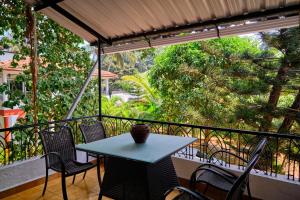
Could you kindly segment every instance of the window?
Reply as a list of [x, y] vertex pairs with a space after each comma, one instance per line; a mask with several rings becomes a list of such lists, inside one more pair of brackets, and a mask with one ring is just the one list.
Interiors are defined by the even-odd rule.
[[17, 82], [15, 81], [16, 77], [16, 75], [9, 74], [8, 77], [7, 83], [8, 85], [8, 89], [11, 91], [18, 92], [19, 90], [20, 94], [26, 94], [26, 87], [24, 82], [19, 82], [19, 81]]

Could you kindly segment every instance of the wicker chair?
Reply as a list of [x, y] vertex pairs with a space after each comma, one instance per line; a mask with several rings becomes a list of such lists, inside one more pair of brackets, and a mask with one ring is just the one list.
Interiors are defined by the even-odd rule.
[[83, 135], [84, 141], [85, 143], [89, 143], [92, 142], [106, 138], [106, 135], [105, 130], [103, 125], [100, 121], [94, 120], [90, 121], [83, 121], [83, 123], [79, 125], [79, 127]]
[[[66, 177], [75, 175], [86, 171], [96, 166], [99, 168], [100, 161], [95, 164], [89, 162], [85, 163], [81, 163], [77, 161], [76, 152], [75, 146], [73, 138], [72, 133], [69, 127], [63, 126], [56, 126], [58, 127], [48, 128], [50, 129], [39, 132], [43, 147], [46, 166], [46, 178], [43, 193], [44, 196], [47, 187], [48, 177], [48, 170], [51, 169], [57, 172], [61, 172], [61, 180], [63, 196], [64, 200], [68, 199], [67, 195], [66, 186]], [[100, 174], [98, 172], [98, 181]]]
[[[259, 160], [260, 154], [257, 154], [253, 156], [253, 158], [248, 164], [244, 172], [235, 180], [226, 196], [226, 200], [238, 200], [242, 199], [242, 196], [249, 181], [249, 176], [250, 172]], [[170, 190], [168, 190], [165, 194], [164, 199], [166, 199], [171, 192], [175, 192], [175, 196], [172, 200], [209, 200], [209, 198], [200, 193], [196, 191], [190, 190], [186, 188], [182, 187], [176, 187]]]
[[[85, 143], [89, 143], [92, 142], [106, 138], [106, 135], [105, 130], [103, 124], [99, 121], [95, 120], [91, 120], [89, 121], [85, 120], [82, 124], [79, 125], [79, 127], [83, 136], [84, 140]], [[87, 153], [86, 155], [86, 159], [87, 163], [88, 161], [89, 156], [94, 157], [96, 157], [101, 163], [101, 158], [104, 158], [104, 156], [94, 154], [90, 153]], [[86, 173], [85, 171], [83, 178], [84, 179], [86, 175]], [[99, 175], [100, 173], [100, 168], [97, 168], [98, 171], [99, 169]], [[101, 179], [100, 180], [101, 182]]]
[[[209, 199], [203, 195], [195, 191], [193, 191], [184, 187], [178, 186], [175, 187], [167, 191], [164, 195], [163, 200], [167, 200], [166, 199], [170, 200], [172, 198], [172, 200], [211, 200]], [[170, 196], [171, 192], [173, 197], [173, 198]]]
[[[209, 163], [204, 164], [198, 167], [194, 172], [191, 177], [191, 185], [190, 185], [192, 189], [195, 189], [197, 183], [205, 183], [206, 187], [203, 193], [205, 194], [206, 190], [207, 190], [208, 186], [211, 186], [226, 192], [229, 192], [232, 187], [234, 183], [238, 178], [239, 177], [229, 171], [216, 165], [212, 163], [214, 158], [217, 154], [230, 155], [235, 157], [248, 165], [249, 165], [256, 155], [260, 155], [262, 152], [267, 142], [267, 138], [262, 138], [259, 142], [257, 146], [253, 149], [249, 157], [249, 161], [231, 152], [224, 150], [220, 150], [213, 153], [208, 160]], [[249, 198], [252, 199], [252, 196], [250, 191], [249, 180], [247, 183], [247, 190]]]

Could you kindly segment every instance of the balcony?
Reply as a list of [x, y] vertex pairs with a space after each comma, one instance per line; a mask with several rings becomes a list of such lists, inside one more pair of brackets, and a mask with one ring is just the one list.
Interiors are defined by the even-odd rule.
[[[268, 144], [255, 170], [251, 172], [250, 184], [253, 196], [258, 199], [298, 199], [300, 196], [299, 191], [300, 183], [299, 174], [300, 168], [299, 147], [300, 137], [295, 135], [288, 135], [262, 132], [238, 130], [183, 124], [148, 120], [134, 119], [103, 115], [102, 119], [108, 136], [113, 136], [129, 132], [131, 125], [140, 122], [146, 123], [150, 125], [152, 133], [176, 135], [188, 137], [194, 137], [198, 140], [191, 145], [174, 154], [173, 161], [177, 175], [183, 184], [187, 182], [193, 170], [202, 163], [207, 162], [208, 157], [218, 150], [227, 150], [231, 152], [239, 154], [243, 158], [247, 159], [249, 155], [249, 149], [256, 144], [257, 139], [264, 136], [268, 138]], [[61, 121], [42, 124], [35, 126], [18, 126], [7, 129], [1, 129], [0, 159], [1, 163], [0, 172], [0, 197], [7, 197], [7, 199], [13, 199], [19, 197], [23, 199], [31, 197], [37, 198], [41, 196], [43, 179], [45, 173], [44, 160], [39, 158], [43, 154], [39, 138], [33, 133], [36, 131], [50, 128], [57, 124], [64, 124], [71, 127], [76, 144], [82, 143], [83, 139], [78, 127], [83, 121], [90, 120], [96, 120], [99, 116], [90, 116]], [[88, 177], [83, 182], [81, 178], [76, 179], [75, 185], [68, 183], [68, 190], [73, 191], [74, 199], [78, 198], [77, 194], [83, 195], [81, 199], [92, 198], [98, 193], [98, 187], [95, 187], [96, 177], [93, 172], [88, 173]], [[244, 163], [225, 153], [223, 155], [219, 155], [214, 158], [216, 164], [229, 169], [236, 173], [240, 173], [243, 169]], [[49, 193], [54, 195], [50, 199], [54, 198], [59, 198], [61, 194], [60, 186], [56, 186], [60, 179], [55, 179], [58, 174], [52, 174], [52, 180], [49, 184]], [[86, 153], [78, 152], [78, 159], [84, 161]], [[11, 136], [10, 140], [6, 139]], [[49, 196], [45, 196], [47, 200]], [[70, 199], [73, 199], [71, 194]]]
[[[36, 200], [40, 199], [49, 200], [59, 200], [63, 198], [61, 191], [60, 182], [59, 176], [54, 175], [50, 180], [48, 184], [47, 192], [46, 192], [44, 197], [41, 196], [43, 189], [43, 185], [41, 181], [37, 182], [39, 183], [32, 184], [27, 189], [17, 193], [14, 193], [2, 199], [5, 200], [16, 200], [14, 199], [23, 200], [30, 200], [34, 199]], [[67, 181], [68, 197], [72, 200], [72, 199], [83, 200], [87, 199], [94, 200], [98, 199], [98, 195], [99, 191], [98, 182], [96, 176], [96, 170], [92, 168], [87, 174], [84, 181], [82, 180], [83, 176], [82, 174], [78, 175], [77, 180], [73, 185], [72, 182], [72, 178], [68, 178]], [[226, 194], [209, 188], [207, 194], [215, 199], [225, 198]], [[181, 181], [181, 184], [187, 186], [187, 184], [185, 181]], [[103, 196], [102, 200], [109, 200], [111, 199]]]
[[[32, 8], [27, 10], [41, 11], [45, 17], [51, 19], [97, 48], [98, 65], [95, 63], [67, 115], [68, 120], [0, 129], [0, 198], [13, 199], [41, 199], [42, 185], [45, 175], [45, 161], [40, 157], [44, 154], [38, 132], [45, 129], [53, 129], [56, 124], [70, 126], [76, 144], [82, 143], [83, 139], [78, 126], [86, 120], [95, 120], [102, 118], [108, 137], [119, 135], [128, 132], [133, 124], [140, 122], [149, 124], [152, 133], [174, 135], [197, 138], [197, 141], [176, 153], [172, 157], [177, 176], [183, 185], [187, 183], [193, 170], [202, 163], [208, 162], [208, 158], [214, 155], [213, 160], [215, 164], [228, 169], [238, 174], [244, 170], [244, 162], [236, 159], [227, 153], [215, 155], [218, 150], [224, 150], [238, 155], [248, 160], [252, 146], [253, 148], [261, 137], [268, 137], [268, 144], [254, 170], [251, 171], [250, 182], [253, 196], [257, 199], [300, 199], [300, 136], [263, 132], [238, 130], [187, 124], [136, 119], [102, 115], [101, 80], [104, 76], [101, 69], [102, 63], [101, 55], [164, 46], [227, 36], [298, 26], [300, 4], [297, 0], [283, 1], [229, 1], [185, 1], [170, 2], [155, 1], [155, 3], [126, 1], [119, 3], [115, 1], [63, 1], [59, 0], [51, 1], [30, 0]], [[92, 116], [69, 119], [89, 82], [96, 68], [98, 68], [99, 116]], [[68, 178], [68, 188], [70, 195], [70, 199], [92, 199], [97, 198], [98, 189], [95, 177], [95, 171], [91, 171], [84, 181], [79, 176], [73, 186]], [[32, 30], [30, 34], [32, 39], [31, 52], [33, 83], [33, 106], [37, 105], [35, 100], [37, 91], [34, 71], [38, 71], [37, 53], [44, 48], [38, 49], [37, 44], [44, 41], [33, 41], [36, 35], [37, 26], [33, 17], [26, 13], [27, 17], [33, 19], [26, 20]], [[62, 199], [61, 189], [58, 185], [57, 173], [51, 172], [51, 179], [45, 199]], [[84, 152], [76, 151], [78, 159], [83, 161], [87, 158]], [[52, 54], [51, 48], [45, 52], [41, 51], [40, 56]], [[275, 83], [281, 82], [286, 79], [284, 73]], [[24, 43], [24, 37], [17, 41], [10, 44]], [[65, 41], [61, 40], [53, 40], [53, 44]], [[8, 27], [3, 33], [9, 32], [13, 29]], [[214, 191], [210, 191], [209, 195], [218, 194]], [[45, 47], [53, 46], [43, 42]], [[216, 198], [220, 199], [221, 195]]]

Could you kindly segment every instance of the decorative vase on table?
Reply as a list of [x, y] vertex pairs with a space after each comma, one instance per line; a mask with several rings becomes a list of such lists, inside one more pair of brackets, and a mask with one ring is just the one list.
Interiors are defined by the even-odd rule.
[[130, 131], [131, 135], [135, 142], [136, 143], [145, 143], [148, 137], [150, 132], [150, 128], [149, 127], [147, 124], [134, 124], [136, 125], [132, 125], [132, 127]]

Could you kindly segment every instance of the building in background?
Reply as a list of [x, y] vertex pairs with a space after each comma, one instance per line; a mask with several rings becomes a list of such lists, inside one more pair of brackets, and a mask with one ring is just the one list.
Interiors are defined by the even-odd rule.
[[[0, 85], [4, 84], [8, 85], [9, 90], [19, 90], [26, 95], [26, 87], [25, 83], [17, 83], [15, 80], [17, 75], [21, 74], [29, 65], [30, 61], [29, 56], [25, 59], [19, 61], [16, 67], [11, 66], [12, 59], [7, 60], [3, 61], [0, 61]], [[16, 123], [17, 119], [21, 117], [25, 117], [25, 113], [21, 108], [15, 107], [12, 109], [3, 107], [3, 102], [8, 101], [10, 97], [4, 93], [0, 93], [0, 128], [7, 128], [12, 126]], [[106, 94], [105, 95], [109, 96], [110, 91], [109, 87], [109, 83], [110, 79], [114, 79], [118, 77], [117, 74], [102, 70], [101, 73], [102, 81], [106, 82], [105, 83], [101, 91]], [[94, 70], [96, 71], [92, 74], [93, 78], [98, 78], [98, 70]]]
[[[0, 85], [5, 84], [7, 84], [9, 89], [12, 90], [19, 90], [23, 93], [26, 94], [26, 88], [24, 83], [16, 83], [15, 80], [16, 76], [20, 74], [24, 70], [26, 65], [30, 62], [30, 58], [26, 58], [26, 59], [19, 61], [17, 66], [12, 68], [11, 64], [12, 60], [1, 61], [0, 64]], [[0, 94], [0, 128], [7, 128], [13, 126], [16, 122], [18, 118], [24, 118], [25, 116], [25, 112], [21, 109], [17, 107], [12, 108], [6, 108], [2, 106], [3, 102], [7, 101], [8, 99], [8, 95], [4, 93]], [[10, 138], [6, 138], [9, 139], [10, 141]]]

